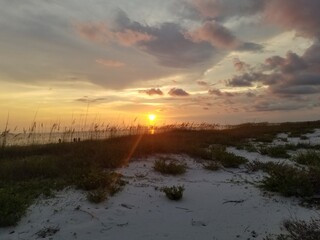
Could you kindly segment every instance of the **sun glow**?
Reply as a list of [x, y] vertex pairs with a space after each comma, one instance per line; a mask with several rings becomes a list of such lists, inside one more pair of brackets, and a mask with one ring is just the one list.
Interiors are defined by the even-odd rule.
[[154, 122], [156, 118], [156, 115], [152, 114], [149, 114], [148, 117], [150, 122]]

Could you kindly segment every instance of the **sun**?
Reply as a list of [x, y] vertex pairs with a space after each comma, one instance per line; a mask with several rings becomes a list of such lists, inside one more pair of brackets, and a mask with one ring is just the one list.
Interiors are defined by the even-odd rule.
[[156, 117], [157, 116], [153, 114], [149, 114], [148, 117], [150, 121], [151, 122], [155, 121]]

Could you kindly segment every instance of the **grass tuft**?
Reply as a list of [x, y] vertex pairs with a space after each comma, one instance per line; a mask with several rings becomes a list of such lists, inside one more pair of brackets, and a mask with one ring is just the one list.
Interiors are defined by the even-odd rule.
[[288, 220], [283, 223], [283, 226], [286, 232], [287, 233], [281, 234], [280, 234], [274, 237], [270, 236], [269, 236], [263, 239], [266, 240], [319, 240], [320, 232], [320, 220], [316, 220], [312, 219], [310, 222], [302, 221], [298, 221]]
[[243, 157], [235, 155], [235, 154], [227, 152], [225, 146], [215, 145], [211, 147], [212, 160], [219, 162], [222, 166], [226, 168], [237, 168], [241, 165], [247, 162], [247, 159]]
[[287, 152], [286, 146], [285, 146], [279, 145], [281, 146], [260, 146], [259, 149], [260, 154], [265, 155], [267, 155], [274, 158], [290, 158], [290, 156]]
[[154, 170], [161, 173], [165, 174], [176, 175], [180, 175], [185, 173], [187, 168], [186, 164], [181, 164], [174, 160], [158, 159], [160, 160], [156, 160], [154, 164]]
[[211, 171], [219, 171], [217, 170], [221, 169], [221, 163], [219, 162], [213, 161], [209, 161], [211, 162], [207, 162], [203, 164], [203, 168]]
[[170, 187], [164, 187], [160, 190], [165, 193], [168, 199], [177, 201], [181, 199], [183, 195], [184, 190], [185, 190], [183, 186], [174, 186]]
[[316, 166], [320, 167], [320, 152], [313, 150], [307, 150], [309, 151], [302, 152], [302, 151], [297, 154], [293, 159], [295, 161], [300, 164], [310, 166]]
[[320, 168], [299, 169], [289, 165], [283, 164], [269, 164], [264, 168], [269, 175], [262, 181], [261, 186], [263, 189], [274, 192], [278, 192], [283, 195], [288, 197], [290, 196], [303, 197], [307, 197], [312, 196], [319, 193], [320, 181]]
[[102, 202], [106, 200], [108, 195], [108, 192], [106, 188], [100, 188], [93, 190], [87, 193], [87, 197], [88, 201], [93, 202], [91, 203], [95, 203], [97, 204]]

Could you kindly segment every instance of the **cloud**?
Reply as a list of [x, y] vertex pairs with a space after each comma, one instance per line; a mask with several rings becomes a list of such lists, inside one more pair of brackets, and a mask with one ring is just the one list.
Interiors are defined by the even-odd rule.
[[243, 42], [235, 37], [231, 32], [231, 31], [219, 23], [215, 21], [206, 21], [203, 25], [196, 29], [192, 31], [185, 33], [185, 37], [197, 43], [202, 42], [208, 42], [214, 47], [221, 49], [232, 50], [236, 49], [242, 51], [257, 51], [262, 49], [262, 45], [256, 44], [257, 43]]
[[226, 81], [226, 85], [228, 86], [237, 87], [249, 87], [253, 86], [253, 83], [256, 82], [263, 81], [261, 80], [266, 78], [265, 77], [262, 73], [255, 72], [251, 72], [249, 73], [245, 73], [241, 75], [237, 75]]
[[74, 25], [75, 29], [78, 33], [79, 35], [85, 39], [96, 42], [103, 42], [107, 41], [109, 33], [109, 31], [106, 25], [107, 24], [101, 23], [78, 23]]
[[76, 25], [76, 29], [82, 37], [90, 41], [109, 43], [107, 42], [117, 43], [126, 46], [134, 46], [141, 51], [149, 54], [157, 59], [159, 64], [166, 67], [175, 68], [187, 68], [194, 67], [211, 59], [218, 51], [207, 42], [194, 42], [184, 36], [185, 29], [178, 24], [173, 22], [165, 22], [156, 26], [148, 26], [135, 21], [131, 21], [125, 12], [120, 10], [117, 14], [111, 28], [101, 23], [85, 23]]
[[209, 84], [205, 81], [201, 80], [197, 80], [197, 84], [201, 86], [208, 86]]
[[291, 73], [303, 70], [307, 68], [307, 64], [303, 58], [292, 52], [288, 52], [285, 58], [278, 56], [274, 56], [266, 59], [265, 63], [266, 63], [268, 69], [272, 70], [276, 70], [280, 71], [284, 73]]
[[150, 88], [152, 89], [143, 90], [139, 90], [139, 93], [143, 93], [149, 95], [149, 96], [158, 95], [162, 96], [163, 94], [163, 92], [158, 88]]
[[265, 4], [265, 9], [264, 13], [265, 17], [268, 21], [285, 28], [290, 30], [294, 30], [301, 36], [314, 38], [315, 37], [319, 39], [320, 35], [320, 27], [319, 29], [320, 21], [320, 17], [319, 13], [320, 5], [320, 0], [307, 0], [309, 1], [301, 0], [267, 0]]
[[117, 68], [124, 67], [125, 65], [125, 63], [119, 61], [104, 59], [97, 59], [96, 62], [97, 63], [109, 68]]
[[235, 76], [225, 82], [228, 86], [239, 87], [247, 87], [256, 84], [264, 85], [270, 95], [278, 96], [284, 98], [294, 98], [299, 95], [314, 95], [320, 93], [320, 64], [319, 49], [320, 49], [318, 40], [312, 45], [301, 56], [290, 51], [283, 57], [277, 55], [267, 58], [260, 71], [255, 72], [251, 69], [243, 74]]
[[218, 48], [227, 49], [234, 49], [240, 45], [240, 41], [236, 39], [236, 37], [226, 28], [218, 23], [214, 21], [206, 21], [202, 26], [195, 30], [190, 32], [186, 33], [186, 37], [197, 43], [198, 42], [209, 42], [213, 46]]
[[213, 95], [221, 97], [234, 97], [235, 95], [234, 93], [228, 92], [222, 92], [221, 90], [217, 89], [209, 89], [208, 92], [211, 95]]
[[79, 34], [84, 38], [91, 41], [100, 42], [112, 42], [120, 44], [124, 46], [131, 46], [136, 45], [143, 42], [147, 42], [153, 40], [155, 37], [145, 32], [138, 31], [130, 29], [124, 29], [120, 30], [114, 29], [110, 29], [106, 24], [102, 23], [79, 23], [75, 25], [75, 27]]
[[191, 95], [184, 90], [179, 88], [173, 88], [167, 93], [171, 96], [176, 97], [185, 97]]
[[222, 96], [222, 92], [218, 89], [209, 89], [208, 92], [210, 95]]
[[195, 18], [205, 19], [208, 20], [216, 19], [224, 20], [232, 17], [239, 16], [245, 16], [255, 14], [263, 9], [265, 0], [240, 0], [242, 1], [236, 0], [188, 0], [184, 2], [185, 16], [189, 16]]
[[249, 69], [250, 65], [244, 62], [237, 58], [234, 58], [233, 62], [234, 68], [235, 66], [236, 71], [241, 72], [245, 72]]
[[99, 102], [107, 100], [108, 99], [103, 97], [95, 98], [89, 98], [88, 96], [84, 96], [84, 97], [76, 99], [75, 101], [85, 103], [92, 103]]
[[288, 102], [283, 102], [279, 101], [275, 102], [269, 101], [263, 101], [254, 105], [253, 110], [256, 111], [264, 112], [275, 111], [291, 111], [301, 109], [305, 109], [306, 107], [311, 108], [313, 107], [313, 104], [309, 105], [304, 102], [303, 103], [294, 101]]

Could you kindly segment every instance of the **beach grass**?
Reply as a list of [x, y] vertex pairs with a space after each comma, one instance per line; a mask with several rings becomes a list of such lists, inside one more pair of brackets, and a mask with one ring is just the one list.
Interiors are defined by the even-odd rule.
[[[116, 136], [112, 138], [71, 142], [63, 142], [55, 144], [32, 145], [26, 146], [8, 146], [0, 148], [0, 227], [15, 225], [26, 212], [27, 208], [39, 197], [52, 195], [55, 191], [71, 185], [89, 191], [94, 191], [98, 189], [106, 190], [110, 196], [121, 189], [121, 184], [114, 184], [114, 180], [119, 178], [105, 176], [105, 172], [109, 172], [118, 167], [127, 165], [131, 160], [156, 154], [186, 154], [192, 157], [205, 159], [218, 162], [224, 167], [238, 167], [242, 164], [246, 163], [246, 159], [234, 155], [226, 151], [226, 146], [237, 146], [241, 143], [247, 143], [252, 139], [261, 136], [275, 136], [279, 133], [292, 131], [298, 129], [305, 133], [305, 129], [320, 128], [320, 121], [310, 122], [273, 124], [263, 123], [251, 123], [225, 127], [221, 130], [213, 129], [194, 129], [194, 125], [180, 125], [176, 128], [172, 126], [164, 131], [153, 134], [133, 134], [126, 136]], [[277, 190], [275, 186], [278, 182], [272, 182], [280, 173], [276, 172], [272, 178], [266, 182], [270, 189]], [[104, 191], [92, 195], [89, 199], [99, 200], [104, 198]], [[209, 148], [213, 144], [221, 146], [216, 148]]]

